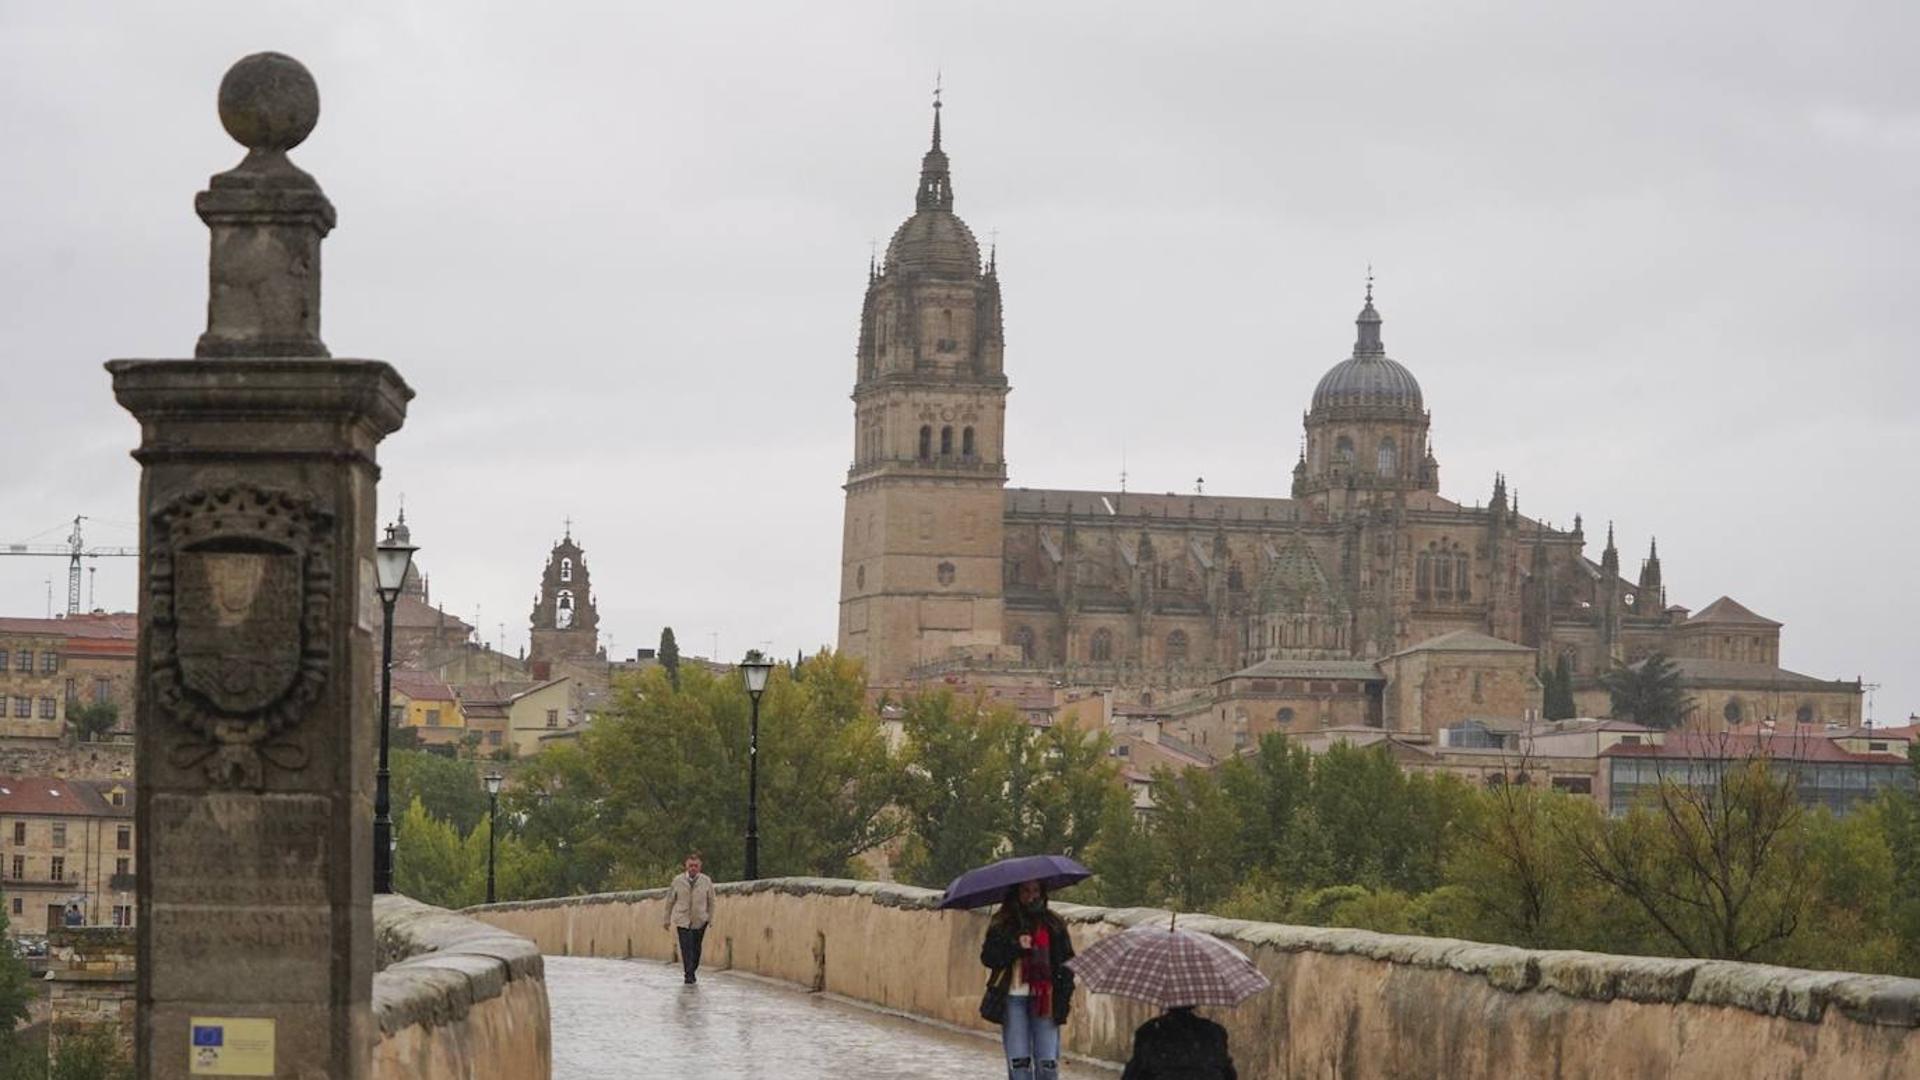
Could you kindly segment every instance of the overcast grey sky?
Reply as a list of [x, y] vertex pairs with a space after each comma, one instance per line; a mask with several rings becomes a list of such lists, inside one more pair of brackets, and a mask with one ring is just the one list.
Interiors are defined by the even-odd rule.
[[[1366, 265], [1375, 264], [1388, 349], [1423, 382], [1446, 495], [1482, 501], [1503, 469], [1527, 513], [1563, 523], [1584, 512], [1594, 558], [1610, 518], [1630, 570], [1657, 533], [1671, 600], [1697, 609], [1724, 593], [1785, 624], [1783, 665], [1815, 675], [1877, 680], [1880, 722], [1920, 709], [1915, 557], [1920, 241], [1920, 4], [1871, 2], [1209, 4], [1080, 3], [739, 5], [207, 2], [159, 5], [0, 0], [0, 356], [9, 406], [0, 433], [0, 541], [58, 542], [75, 513], [98, 544], [134, 543], [136, 426], [111, 400], [104, 359], [188, 355], [204, 323], [206, 238], [191, 197], [241, 156], [216, 123], [213, 93], [228, 63], [263, 48], [297, 55], [320, 82], [323, 117], [294, 160], [318, 177], [341, 214], [326, 248], [324, 336], [335, 355], [389, 359], [418, 391], [408, 424], [382, 447], [384, 515], [402, 491], [436, 599], [518, 649], [546, 551], [571, 514], [615, 650], [653, 645], [668, 623], [690, 653], [832, 642], [854, 348], [868, 252], [910, 212], [935, 70], [944, 70], [957, 209], [983, 238], [998, 230], [1010, 381], [1008, 452], [1013, 485], [1106, 487], [1117, 482], [1123, 442], [1134, 489], [1285, 494], [1309, 393], [1324, 369], [1348, 353]], [[37, 614], [63, 601], [63, 562], [0, 558], [0, 613]], [[100, 560], [98, 605], [133, 606], [133, 560]]]

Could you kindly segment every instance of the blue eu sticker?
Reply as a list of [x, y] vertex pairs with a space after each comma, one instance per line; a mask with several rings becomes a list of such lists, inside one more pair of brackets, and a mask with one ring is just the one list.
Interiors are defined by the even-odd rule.
[[192, 1044], [197, 1047], [216, 1046], [223, 1045], [224, 1027], [217, 1025], [195, 1025], [192, 1029]]

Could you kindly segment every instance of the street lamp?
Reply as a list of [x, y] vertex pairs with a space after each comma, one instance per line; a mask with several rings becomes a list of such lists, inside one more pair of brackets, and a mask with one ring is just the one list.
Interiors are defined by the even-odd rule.
[[759, 701], [765, 689], [773, 665], [757, 650], [749, 650], [739, 667], [743, 674], [746, 689], [751, 699], [751, 711], [749, 753], [749, 790], [744, 879], [756, 880], [758, 876], [757, 763], [757, 741]]
[[495, 901], [495, 832], [497, 825], [497, 799], [504, 777], [496, 772], [490, 772], [483, 778], [489, 798], [488, 864], [486, 890], [486, 902], [490, 904]]
[[394, 608], [401, 591], [417, 548], [396, 538], [394, 526], [388, 525], [385, 538], [375, 549], [376, 588], [383, 607], [382, 677], [374, 829], [374, 893], [391, 893], [394, 849], [390, 811], [389, 739], [390, 725]]

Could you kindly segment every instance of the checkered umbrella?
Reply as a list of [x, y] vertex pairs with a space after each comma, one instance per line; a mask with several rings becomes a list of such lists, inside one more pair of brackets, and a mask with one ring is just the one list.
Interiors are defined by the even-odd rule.
[[1190, 1005], [1235, 1005], [1272, 985], [1241, 952], [1208, 935], [1156, 925], [1139, 926], [1099, 941], [1068, 962], [1085, 989], [1147, 1001], [1162, 1007]]

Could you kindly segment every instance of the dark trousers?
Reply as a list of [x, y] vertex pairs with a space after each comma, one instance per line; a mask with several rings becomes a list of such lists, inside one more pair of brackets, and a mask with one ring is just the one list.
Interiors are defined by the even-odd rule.
[[677, 928], [679, 946], [685, 977], [689, 981], [693, 981], [700, 963], [705, 927], [695, 928], [683, 928]]

